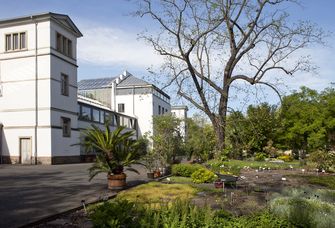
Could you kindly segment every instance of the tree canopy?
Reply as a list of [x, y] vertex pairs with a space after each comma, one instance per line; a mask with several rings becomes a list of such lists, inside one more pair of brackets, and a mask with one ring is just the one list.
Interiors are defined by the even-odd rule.
[[214, 0], [141, 0], [138, 16], [149, 16], [159, 25], [160, 31], [156, 34], [150, 32], [141, 36], [152, 46], [157, 53], [165, 57], [165, 62], [162, 72], [166, 77], [166, 85], [176, 85], [178, 94], [207, 115], [213, 126], [218, 140], [218, 148], [222, 150], [225, 146], [225, 136], [227, 124], [227, 114], [229, 107], [230, 90], [237, 81], [243, 81], [251, 85], [262, 85], [270, 87], [278, 93], [273, 78], [282, 74], [291, 75], [299, 71], [309, 71], [313, 69], [309, 56], [297, 55], [290, 59], [295, 53], [313, 43], [323, 43], [324, 33], [320, 28], [308, 21], [291, 21], [288, 13], [284, 9], [289, 4], [295, 4], [297, 0], [234, 0], [230, 1]]

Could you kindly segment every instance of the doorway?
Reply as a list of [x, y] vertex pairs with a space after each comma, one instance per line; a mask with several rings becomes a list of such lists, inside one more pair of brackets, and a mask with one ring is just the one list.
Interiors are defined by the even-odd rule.
[[20, 138], [20, 152], [21, 164], [32, 164], [32, 147], [31, 138], [27, 137], [23, 137], [25, 138]]

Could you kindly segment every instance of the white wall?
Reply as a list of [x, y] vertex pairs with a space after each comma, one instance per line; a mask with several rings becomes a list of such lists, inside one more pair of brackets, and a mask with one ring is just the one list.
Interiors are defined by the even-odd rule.
[[[37, 63], [38, 73], [38, 115], [37, 144], [37, 152], [38, 156], [48, 157], [55, 156], [71, 156], [80, 154], [79, 147], [72, 146], [79, 138], [77, 110], [77, 77], [76, 54], [76, 37], [66, 29], [53, 21], [44, 21], [37, 24], [38, 38]], [[5, 34], [20, 32], [26, 32], [27, 45], [27, 49], [13, 52], [5, 52], [5, 45], [0, 45], [0, 85], [2, 88], [2, 95], [0, 98], [0, 120], [3, 124], [3, 141], [2, 150], [3, 155], [19, 156], [19, 137], [32, 137], [32, 152], [34, 155], [35, 147], [35, 106], [35, 79], [36, 75], [35, 52], [35, 23], [30, 24], [0, 28], [0, 44], [5, 44]], [[73, 52], [73, 58], [67, 57], [56, 51], [56, 31], [72, 40]], [[71, 123], [73, 130], [70, 138], [62, 137], [61, 121], [61, 117], [66, 117], [71, 118]], [[61, 95], [61, 84], [60, 86], [61, 73], [68, 74], [70, 83], [69, 96], [65, 96]]]
[[141, 136], [145, 134], [147, 132], [152, 132], [152, 125], [153, 107], [152, 102], [153, 104], [153, 95], [151, 94], [138, 94], [132, 95], [117, 95], [116, 98], [116, 107], [121, 103], [125, 104], [125, 111], [123, 114], [131, 116], [136, 117], [138, 121], [138, 135]]

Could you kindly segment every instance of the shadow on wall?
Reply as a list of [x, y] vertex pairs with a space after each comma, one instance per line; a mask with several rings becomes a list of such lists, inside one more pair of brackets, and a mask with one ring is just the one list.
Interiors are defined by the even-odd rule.
[[18, 156], [10, 156], [10, 154], [8, 144], [6, 139], [6, 135], [4, 133], [4, 126], [0, 123], [1, 127], [0, 125], [0, 164], [16, 164], [20, 163], [20, 157]]

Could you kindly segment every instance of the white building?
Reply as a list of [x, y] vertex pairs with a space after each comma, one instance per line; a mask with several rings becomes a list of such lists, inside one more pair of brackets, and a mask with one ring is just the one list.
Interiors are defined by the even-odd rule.
[[78, 91], [81, 95], [95, 99], [119, 113], [134, 117], [138, 120], [138, 135], [141, 136], [147, 133], [153, 133], [153, 128], [152, 117], [156, 115], [161, 115], [171, 112], [170, 97], [165, 93], [152, 84], [140, 79], [126, 71], [118, 77], [103, 78], [78, 81]]
[[136, 136], [140, 136], [146, 132], [152, 132], [152, 116], [171, 112], [170, 97], [155, 86], [133, 76], [126, 72], [118, 77], [103, 79], [85, 80], [79, 83], [80, 93], [86, 96], [78, 96], [77, 71], [77, 39], [83, 35], [67, 15], [51, 13], [42, 14], [10, 19], [0, 21], [0, 163], [47, 164], [72, 163], [86, 161], [90, 158], [78, 145], [81, 130], [86, 129], [92, 124], [103, 127], [106, 118], [112, 119], [111, 127], [113, 129], [121, 125], [136, 131]]
[[187, 128], [186, 123], [188, 107], [184, 105], [181, 106], [172, 106], [171, 109], [171, 113], [176, 117], [181, 120], [179, 128], [181, 135], [185, 140], [187, 136]]

